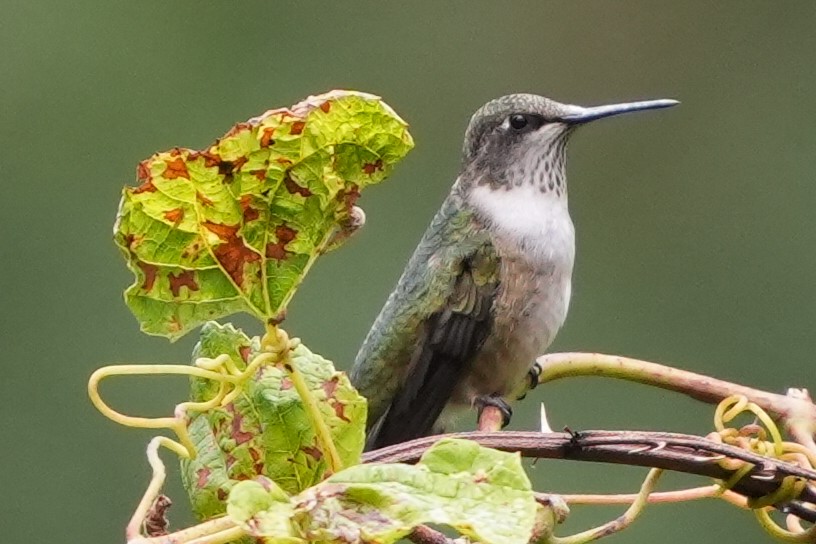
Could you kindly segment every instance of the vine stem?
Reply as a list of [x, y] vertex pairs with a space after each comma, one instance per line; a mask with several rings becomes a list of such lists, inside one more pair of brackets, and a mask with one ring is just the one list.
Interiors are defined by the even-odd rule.
[[[738, 447], [695, 436], [675, 433], [623, 431], [583, 431], [579, 433], [552, 433], [504, 431], [500, 432], [469, 432], [444, 435], [472, 440], [484, 446], [506, 451], [519, 452], [523, 457], [563, 459], [633, 465], [677, 471], [728, 481], [746, 462], [754, 468], [733, 484], [732, 490], [746, 497], [758, 498], [771, 495], [783, 485], [785, 478], [791, 476], [812, 484], [816, 482], [816, 471], [781, 460], [762, 456]], [[363, 462], [416, 462], [424, 451], [442, 437], [431, 436], [365, 453]], [[816, 522], [816, 512], [808, 505], [816, 502], [816, 488], [812, 485], [802, 487], [797, 498], [786, 500], [774, 506], [786, 509], [807, 521]], [[722, 466], [720, 462], [725, 459], [736, 459], [743, 462], [739, 469]]]
[[[747, 500], [742, 496], [730, 491], [724, 491], [720, 485], [711, 485], [672, 491], [656, 492], [649, 495], [648, 500], [649, 504], [673, 503], [712, 498], [721, 498], [736, 506], [744, 509], [748, 508]], [[582, 494], [536, 493], [536, 500], [543, 504], [548, 504], [550, 495], [556, 495], [570, 505], [611, 505], [630, 504], [637, 500], [639, 494]]]
[[[126, 537], [128, 544], [165, 544], [169, 542], [175, 544], [185, 543], [190, 544], [220, 544], [229, 542], [242, 536], [247, 533], [229, 517], [221, 517], [172, 534], [173, 540], [168, 540], [169, 536], [146, 537], [142, 536], [142, 528], [147, 515], [159, 494], [166, 478], [166, 468], [159, 455], [159, 448], [165, 446], [177, 453], [179, 453], [173, 445], [178, 445], [175, 441], [163, 436], [157, 436], [150, 441], [147, 447], [147, 457], [152, 470], [151, 480], [126, 528]], [[229, 535], [227, 539], [219, 539], [223, 535]]]
[[[479, 432], [454, 434], [503, 451], [517, 451], [526, 457], [575, 459], [653, 467], [636, 495], [565, 495], [566, 502], [576, 504], [631, 504], [624, 515], [602, 526], [567, 537], [546, 536], [550, 544], [582, 544], [619, 531], [631, 524], [647, 503], [680, 501], [717, 496], [744, 508], [751, 508], [766, 531], [787, 542], [814, 542], [816, 528], [804, 529], [800, 520], [816, 522], [816, 471], [810, 469], [816, 459], [816, 408], [806, 390], [791, 389], [784, 396], [637, 359], [593, 353], [560, 353], [541, 356], [536, 363], [540, 366], [539, 384], [567, 377], [596, 376], [632, 381], [678, 392], [707, 403], [722, 403], [717, 411], [720, 434], [734, 429], [721, 429], [727, 421], [746, 411], [755, 413], [772, 435], [769, 443], [761, 436], [757, 451], [723, 443], [717, 432], [708, 438], [677, 434], [600, 431], [553, 433], [496, 432], [502, 425], [501, 411], [487, 406], [479, 419]], [[333, 474], [343, 467], [322, 412], [304, 377], [293, 362], [290, 353], [300, 340], [288, 338], [285, 332], [270, 324], [262, 340], [263, 351], [241, 374], [229, 358], [203, 359], [196, 362], [196, 367], [156, 365], [136, 368], [125, 364], [95, 371], [89, 382], [90, 399], [102, 413], [121, 424], [143, 427], [167, 427], [177, 432], [181, 443], [159, 436], [149, 443], [147, 455], [154, 475], [127, 528], [128, 544], [224, 544], [244, 536], [247, 532], [228, 517], [215, 519], [168, 536], [142, 537], [145, 518], [158, 497], [165, 478], [165, 468], [157, 452], [162, 445], [187, 458], [196, 455], [184, 429], [177, 430], [189, 410], [201, 411], [231, 399], [240, 392], [239, 384], [255, 372], [257, 366], [275, 361], [287, 372], [313, 424], [318, 444]], [[202, 403], [183, 403], [178, 406], [174, 418], [137, 418], [118, 413], [104, 403], [98, 393], [99, 381], [113, 375], [147, 373], [191, 374], [220, 382], [216, 398]], [[692, 473], [722, 480], [725, 484], [670, 492], [651, 494], [663, 469]], [[440, 437], [436, 435], [365, 454], [363, 462], [413, 462]], [[421, 526], [408, 538], [426, 544], [450, 541], [440, 532]], [[768, 505], [788, 511], [787, 530], [773, 522]], [[780, 421], [796, 443], [785, 442], [764, 410]], [[548, 499], [543, 494], [535, 495], [539, 503]], [[542, 431], [549, 431], [545, 419], [542, 415]]]
[[[246, 532], [235, 523], [231, 518], [224, 516], [207, 521], [182, 530], [177, 531], [170, 535], [166, 535], [154, 537], [139, 537], [128, 541], [128, 544], [191, 544], [195, 543], [204, 544], [212, 544], [236, 540], [243, 536], [246, 536]], [[226, 534], [230, 535], [230, 540], [210, 540], [214, 537], [220, 537]]]
[[807, 398], [790, 394], [782, 395], [771, 393], [703, 375], [659, 364], [631, 358], [597, 353], [554, 353], [539, 357], [536, 363], [541, 370], [538, 383], [542, 384], [569, 377], [592, 376], [620, 379], [653, 386], [681, 393], [697, 400], [711, 404], [715, 404], [732, 395], [742, 395], [776, 417], [785, 420], [797, 420], [802, 428], [807, 427], [807, 434], [812, 435], [816, 427], [816, 406]]
[[585, 544], [620, 531], [631, 525], [643, 511], [648, 502], [648, 498], [654, 489], [663, 471], [662, 469], [651, 469], [647, 475], [635, 500], [626, 511], [616, 519], [597, 527], [566, 537], [549, 536], [545, 542], [549, 544]]
[[152, 470], [152, 475], [151, 480], [142, 498], [132, 516], [126, 528], [126, 537], [129, 543], [141, 537], [142, 526], [153, 503], [158, 496], [166, 478], [166, 469], [158, 454], [159, 447], [163, 445], [167, 446], [179, 453], [176, 449], [169, 446], [173, 441], [167, 437], [159, 436], [152, 439], [147, 446], [147, 458]]

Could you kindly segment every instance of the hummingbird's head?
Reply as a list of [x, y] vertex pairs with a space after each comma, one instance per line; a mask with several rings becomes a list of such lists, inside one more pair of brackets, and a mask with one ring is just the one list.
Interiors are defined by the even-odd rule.
[[533, 186], [543, 193], [554, 192], [559, 196], [566, 193], [565, 164], [565, 153], [567, 141], [574, 128], [590, 121], [614, 115], [642, 110], [668, 107], [678, 103], [673, 100], [658, 100], [590, 107], [563, 104], [541, 96], [530, 94], [512, 94], [495, 99], [482, 106], [472, 117], [466, 132], [463, 153], [462, 178], [478, 185], [488, 185], [493, 189], [509, 190], [513, 187]]

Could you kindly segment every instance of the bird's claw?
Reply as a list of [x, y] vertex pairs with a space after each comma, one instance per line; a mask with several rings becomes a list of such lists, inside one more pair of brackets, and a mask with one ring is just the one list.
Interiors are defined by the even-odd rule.
[[542, 372], [541, 368], [537, 362], [534, 362], [530, 368], [527, 374], [528, 386], [524, 391], [516, 400], [523, 400], [526, 396], [528, 392], [534, 389], [538, 386], [539, 382], [539, 378]]
[[529, 389], [531, 390], [537, 387], [539, 383], [539, 379], [543, 369], [539, 366], [538, 362], [534, 362], [528, 372], [527, 376], [529, 380]]
[[513, 411], [511, 407], [502, 397], [493, 395], [484, 395], [476, 398], [475, 402], [478, 412], [478, 419], [480, 420], [484, 409], [489, 406], [497, 408], [500, 412], [502, 416], [502, 428], [506, 427], [509, 424], [513, 414]]

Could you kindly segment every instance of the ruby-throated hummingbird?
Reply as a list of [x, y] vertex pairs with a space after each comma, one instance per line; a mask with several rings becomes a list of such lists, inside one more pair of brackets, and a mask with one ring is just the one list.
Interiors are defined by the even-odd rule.
[[509, 402], [524, 391], [535, 358], [549, 346], [565, 320], [571, 292], [571, 278], [575, 253], [574, 228], [568, 210], [564, 152], [573, 129], [592, 120], [629, 112], [674, 106], [675, 100], [658, 100], [592, 107], [568, 105], [532, 94], [514, 94], [489, 101], [473, 115], [466, 131], [460, 172], [450, 193], [435, 216], [360, 349], [350, 374], [352, 382], [369, 401], [368, 450], [440, 432], [459, 414], [472, 407], [499, 406], [509, 419]]

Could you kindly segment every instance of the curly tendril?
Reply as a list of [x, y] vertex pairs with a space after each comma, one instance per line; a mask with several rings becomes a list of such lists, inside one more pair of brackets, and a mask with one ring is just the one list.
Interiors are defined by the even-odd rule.
[[[714, 421], [716, 432], [709, 434], [709, 439], [735, 446], [766, 457], [777, 459], [809, 469], [813, 468], [816, 455], [800, 444], [783, 440], [781, 432], [776, 423], [766, 411], [743, 395], [731, 395], [720, 402], [715, 410]], [[784, 528], [771, 518], [770, 513], [773, 505], [796, 499], [807, 486], [807, 480], [794, 476], [785, 476], [776, 491], [763, 497], [748, 499], [746, 506], [753, 510], [761, 526], [773, 537], [789, 542], [812, 542], [816, 535], [816, 529], [812, 528], [805, 530], [800, 523], [788, 523], [788, 529]], [[723, 459], [718, 462], [725, 468], [736, 471], [730, 479], [720, 483], [719, 495], [730, 489], [742, 478], [754, 470], [756, 465], [735, 459]], [[737, 429], [726, 425], [741, 416], [746, 414], [755, 416], [756, 422]]]
[[[126, 529], [127, 540], [132, 544], [154, 542], [142, 536], [145, 520], [150, 509], [157, 498], [166, 478], [166, 468], [158, 453], [159, 447], [165, 447], [183, 458], [195, 459], [197, 453], [188, 431], [188, 413], [203, 412], [231, 403], [244, 392], [244, 386], [262, 366], [280, 364], [288, 374], [305, 407], [315, 431], [319, 446], [329, 463], [329, 470], [334, 473], [342, 469], [342, 462], [325, 421], [319, 411], [319, 407], [302, 374], [291, 361], [291, 351], [301, 343], [298, 338], [290, 339], [284, 330], [270, 324], [261, 340], [261, 350], [242, 371], [229, 355], [222, 354], [214, 358], [199, 357], [192, 365], [113, 365], [100, 368], [91, 375], [88, 384], [88, 393], [93, 404], [103, 415], [124, 426], [153, 429], [168, 429], [176, 435], [177, 440], [162, 436], [155, 437], [148, 443], [147, 456], [152, 472], [151, 480]], [[126, 375], [184, 375], [212, 380], [220, 384], [216, 393], [210, 400], [202, 402], [184, 402], [177, 405], [172, 417], [149, 418], [127, 415], [115, 410], [102, 400], [99, 390], [99, 383], [106, 378]], [[221, 542], [219, 534], [224, 531], [228, 542], [243, 535], [242, 530], [231, 526], [225, 528], [222, 521], [210, 527], [207, 523], [197, 527], [205, 532], [191, 537], [208, 536], [208, 543]]]

